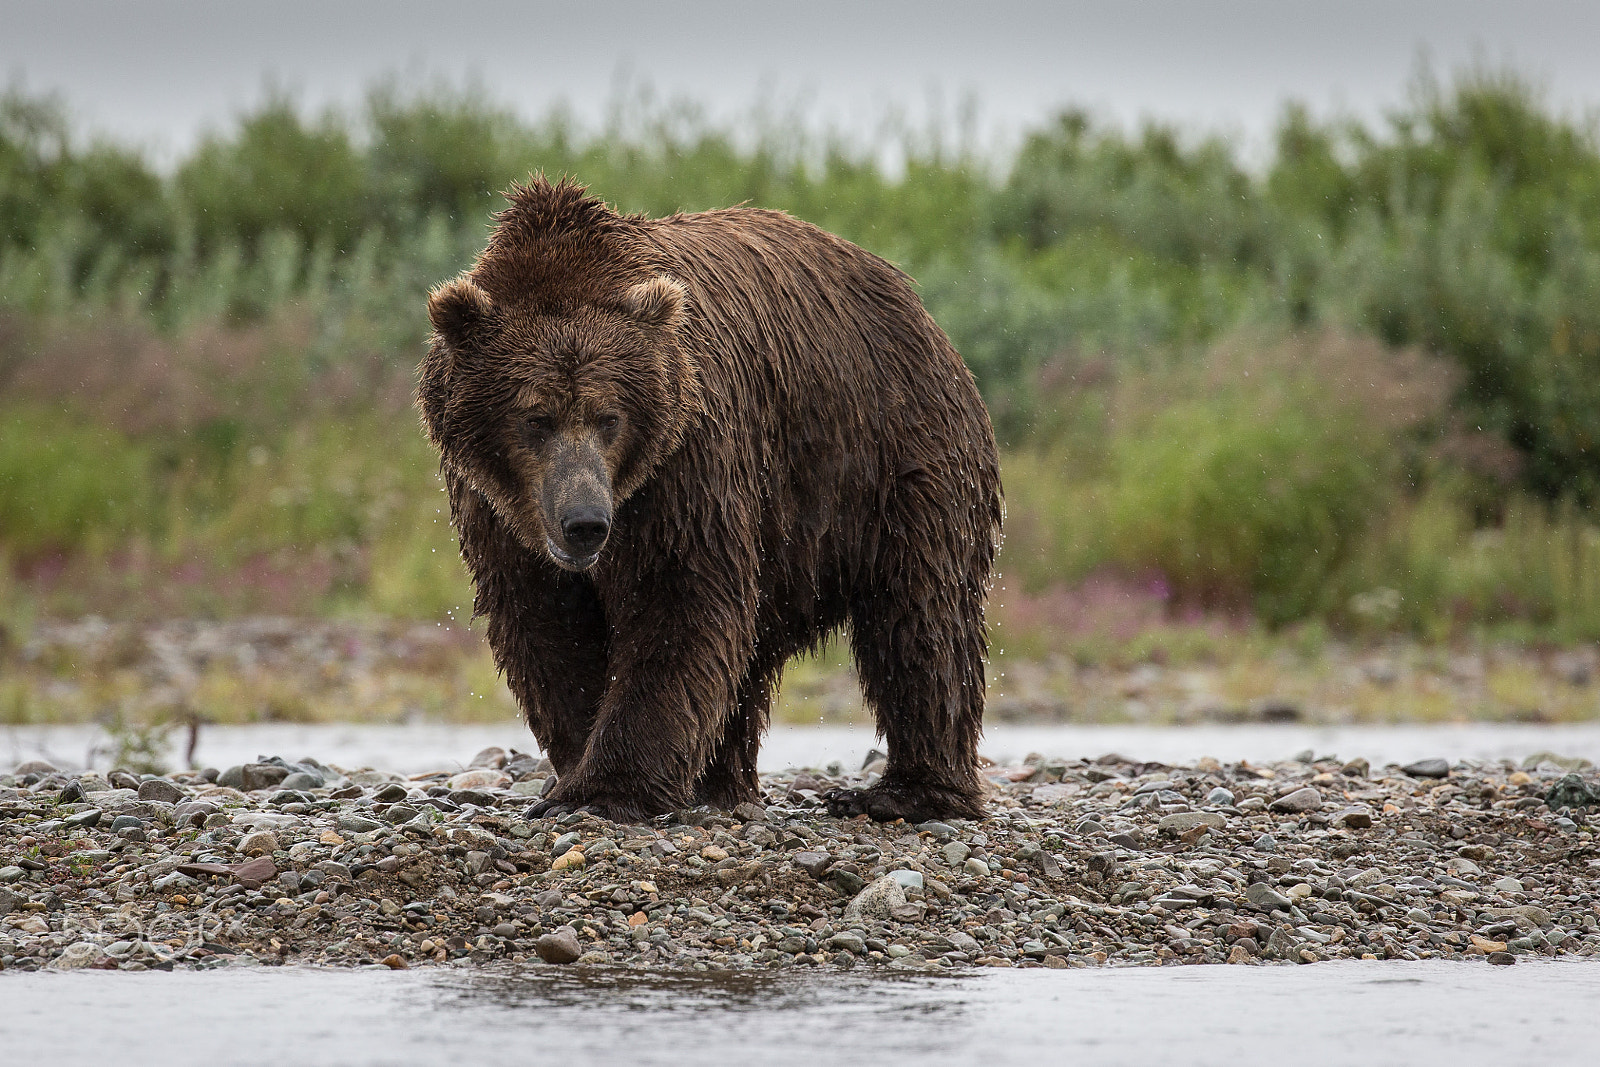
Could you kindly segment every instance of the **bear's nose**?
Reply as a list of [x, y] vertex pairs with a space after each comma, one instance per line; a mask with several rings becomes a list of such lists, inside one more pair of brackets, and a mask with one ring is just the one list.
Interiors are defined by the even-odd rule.
[[591, 554], [597, 551], [605, 541], [609, 531], [609, 517], [603, 509], [590, 505], [573, 508], [561, 518], [562, 535], [568, 546], [577, 553]]

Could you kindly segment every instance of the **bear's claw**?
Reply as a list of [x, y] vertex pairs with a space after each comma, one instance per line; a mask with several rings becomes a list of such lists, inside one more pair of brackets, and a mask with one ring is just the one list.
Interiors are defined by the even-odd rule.
[[527, 818], [555, 818], [574, 812], [589, 814], [614, 823], [641, 823], [649, 817], [643, 806], [631, 800], [615, 800], [593, 799], [586, 801], [572, 799], [546, 798], [528, 807]]
[[959, 789], [920, 785], [901, 785], [882, 782], [866, 789], [833, 789], [821, 797], [831, 817], [851, 818], [866, 814], [875, 821], [885, 822], [901, 819], [912, 822], [949, 818], [981, 818], [986, 814], [977, 798]]

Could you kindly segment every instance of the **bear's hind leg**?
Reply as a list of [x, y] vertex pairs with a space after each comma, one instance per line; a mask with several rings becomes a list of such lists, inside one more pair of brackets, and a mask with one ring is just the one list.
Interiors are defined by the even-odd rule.
[[985, 814], [977, 769], [976, 749], [983, 714], [985, 641], [982, 619], [983, 586], [980, 576], [951, 577], [938, 584], [878, 592], [859, 601], [852, 613], [851, 639], [863, 692], [888, 743], [888, 763], [883, 778], [869, 789], [835, 789], [824, 798], [833, 817], [850, 817], [865, 814], [880, 822], [903, 818], [910, 822], [941, 818], [981, 818]]

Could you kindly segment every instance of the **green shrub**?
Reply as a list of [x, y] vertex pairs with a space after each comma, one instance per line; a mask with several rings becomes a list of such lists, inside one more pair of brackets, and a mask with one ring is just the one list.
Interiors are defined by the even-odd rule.
[[150, 450], [107, 427], [85, 424], [68, 416], [42, 409], [9, 407], [0, 418], [0, 542], [12, 555], [29, 556], [52, 550], [68, 551], [112, 547], [148, 530], [155, 501]]

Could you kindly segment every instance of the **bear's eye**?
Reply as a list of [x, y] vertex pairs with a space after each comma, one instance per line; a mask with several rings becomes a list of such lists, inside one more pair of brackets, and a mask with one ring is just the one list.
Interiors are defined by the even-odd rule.
[[533, 415], [526, 417], [524, 425], [528, 436], [536, 440], [542, 440], [555, 432], [555, 420], [549, 416], [541, 415]]
[[598, 419], [598, 427], [605, 432], [610, 432], [616, 429], [620, 423], [620, 416], [614, 413], [603, 415]]

